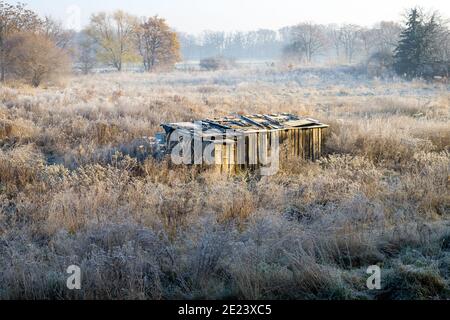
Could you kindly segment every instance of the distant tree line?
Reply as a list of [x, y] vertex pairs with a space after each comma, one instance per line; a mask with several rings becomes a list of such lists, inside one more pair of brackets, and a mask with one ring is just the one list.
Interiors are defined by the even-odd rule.
[[294, 26], [290, 26], [277, 30], [262, 29], [248, 32], [234, 32], [230, 33], [206, 31], [197, 36], [183, 33], [179, 33], [183, 57], [188, 60], [197, 60], [214, 56], [224, 56], [239, 59], [270, 59], [291, 58], [302, 62], [309, 63], [326, 59], [332, 59], [338, 62], [347, 62], [351, 63], [360, 58], [369, 56], [373, 52], [381, 50], [388, 50], [392, 51], [398, 41], [402, 28], [397, 22], [380, 22], [372, 28], [365, 28], [360, 26], [348, 24], [340, 25], [322, 25], [309, 22], [305, 22]]
[[321, 25], [310, 22], [306, 22], [287, 28], [286, 32], [290, 35], [288, 44], [284, 46], [282, 55], [284, 59], [291, 60], [295, 62], [310, 64], [314, 62], [332, 62], [342, 64], [352, 64], [358, 62], [370, 60], [380, 55], [392, 55], [397, 45], [403, 27], [399, 23], [388, 21], [382, 21], [369, 28], [351, 24], [346, 24], [338, 25], [334, 24], [328, 25]]
[[218, 56], [233, 57], [239, 59], [274, 59], [279, 57], [283, 47], [289, 40], [277, 31], [265, 29], [247, 32], [236, 32], [228, 33], [220, 31], [206, 31], [197, 36], [192, 34], [178, 33], [184, 59], [189, 60], [198, 60]]
[[202, 69], [232, 68], [236, 60], [248, 59], [277, 60], [290, 64], [341, 63], [349, 64], [366, 62], [369, 72], [376, 76], [381, 76], [386, 72], [394, 72], [407, 78], [440, 76], [449, 77], [450, 33], [446, 22], [437, 12], [429, 14], [418, 8], [411, 9], [405, 18], [404, 25], [394, 22], [382, 21], [369, 28], [352, 24], [326, 25], [304, 22], [277, 30], [260, 29], [255, 31], [230, 33], [206, 31], [199, 35], [193, 35], [173, 31], [165, 20], [157, 16], [147, 17], [138, 17], [120, 10], [111, 13], [101, 12], [92, 15], [89, 23], [83, 31], [66, 30], [61, 23], [49, 17], [42, 18], [22, 4], [12, 5], [0, 0], [0, 80], [15, 79], [24, 80], [35, 86], [69, 72], [72, 67], [85, 74], [90, 72], [96, 67], [107, 67], [122, 71], [126, 65], [141, 66], [141, 70], [149, 72], [171, 69], [180, 60], [200, 60]]
[[369, 28], [352, 24], [332, 25], [323, 25], [310, 22], [304, 22], [294, 26], [285, 27], [277, 31], [264, 29], [248, 32], [234, 32], [230, 33], [206, 31], [197, 36], [181, 33], [179, 35], [183, 57], [187, 60], [199, 60], [210, 68], [226, 58], [241, 59], [256, 59], [279, 60], [289, 63], [311, 64], [329, 62], [350, 64], [363, 62], [367, 64], [369, 72], [376, 76], [380, 76], [386, 72], [395, 72], [400, 75], [410, 77], [448, 76], [449, 70], [450, 42], [449, 29], [445, 20], [436, 12], [427, 15], [419, 8], [409, 9], [404, 25], [390, 21], [382, 21]]

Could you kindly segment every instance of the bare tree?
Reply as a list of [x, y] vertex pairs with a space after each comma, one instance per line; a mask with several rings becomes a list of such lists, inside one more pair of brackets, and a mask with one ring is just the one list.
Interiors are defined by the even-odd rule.
[[251, 31], [238, 31], [229, 33], [208, 31], [203, 32], [200, 36], [183, 34], [179, 34], [183, 56], [187, 59], [199, 59], [215, 57], [242, 58], [248, 59], [249, 58], [272, 59], [279, 58], [282, 49], [290, 43], [290, 33], [291, 27], [286, 27], [276, 31], [274, 30], [262, 29]]
[[450, 37], [449, 20], [443, 18], [438, 11], [434, 11], [426, 14], [425, 16], [427, 20], [428, 28], [426, 29], [429, 33], [431, 31], [429, 26], [434, 22], [435, 33], [433, 39], [429, 43], [428, 47], [430, 51], [434, 51], [434, 54], [430, 53], [435, 57], [435, 60], [443, 64], [447, 63], [449, 69], [450, 67]]
[[136, 34], [139, 51], [142, 57], [145, 70], [147, 71], [151, 71], [158, 67], [166, 67], [171, 66], [180, 60], [180, 46], [177, 34], [170, 29], [164, 19], [155, 16], [144, 20], [138, 27], [136, 30]]
[[92, 38], [87, 35], [85, 31], [80, 33], [77, 43], [77, 62], [82, 73], [87, 74], [93, 69], [96, 63], [96, 45]]
[[9, 62], [7, 61], [11, 58], [10, 51], [9, 53], [7, 43], [10, 37], [19, 32], [30, 31], [34, 31], [41, 25], [41, 21], [34, 12], [26, 8], [24, 4], [19, 3], [15, 5], [12, 5], [0, 0], [0, 79], [3, 83]]
[[336, 59], [339, 59], [341, 56], [341, 33], [338, 26], [335, 24], [331, 24], [326, 27], [326, 31], [328, 39], [329, 39], [329, 43], [334, 49]]
[[202, 35], [202, 40], [203, 46], [205, 50], [204, 54], [208, 56], [219, 56], [223, 54], [225, 43], [225, 33], [223, 32], [205, 31]]
[[200, 45], [197, 37], [194, 35], [181, 32], [178, 32], [177, 35], [178, 38], [180, 43], [180, 49], [181, 47], [183, 57], [187, 60], [191, 60], [197, 58], [198, 53], [200, 50]]
[[308, 63], [312, 62], [313, 57], [324, 49], [326, 42], [325, 40], [324, 29], [322, 26], [311, 23], [302, 23], [292, 28], [292, 32], [291, 34], [292, 40], [292, 44], [297, 48], [303, 52]]
[[402, 31], [401, 25], [395, 22], [387, 21], [382, 21], [376, 25], [373, 29], [374, 35], [374, 40], [377, 51], [384, 52], [392, 52], [398, 43], [401, 31]]
[[43, 33], [45, 36], [53, 41], [57, 47], [64, 49], [69, 49], [70, 44], [71, 45], [75, 35], [75, 31], [65, 29], [63, 25], [60, 21], [56, 20], [49, 16], [46, 16], [43, 21], [43, 27], [42, 25]]
[[42, 35], [31, 33], [24, 33], [15, 35], [8, 39], [7, 46], [12, 53], [12, 57], [9, 61], [11, 68], [18, 77], [27, 81], [37, 88], [44, 80], [49, 80], [68, 72], [70, 69], [70, 61], [68, 56], [64, 50], [59, 48], [49, 39]]
[[369, 57], [374, 50], [377, 46], [376, 39], [377, 41], [377, 34], [375, 29], [367, 28], [361, 28], [359, 34], [360, 39], [361, 39], [364, 51], [365, 57]]
[[446, 61], [449, 62], [450, 60], [450, 30], [446, 27], [441, 30], [441, 31], [439, 35], [439, 43], [441, 44], [440, 49], [440, 54], [442, 58], [442, 61]]
[[135, 45], [134, 36], [137, 24], [137, 18], [124, 12], [119, 10], [112, 14], [102, 13], [96, 14], [92, 16], [87, 32], [95, 41], [101, 49], [98, 52], [98, 56], [99, 60], [112, 66], [121, 72], [124, 63], [136, 61], [138, 57]]
[[345, 56], [348, 63], [352, 63], [357, 46], [361, 30], [360, 26], [349, 24], [345, 24], [340, 29], [340, 40], [342, 45], [344, 49]]
[[398, 42], [401, 30], [401, 26], [394, 22], [383, 21], [378, 23], [372, 28], [365, 28], [354, 26], [344, 26], [340, 31], [343, 44], [347, 43], [349, 50], [346, 55], [347, 61], [351, 62], [355, 53], [359, 48], [357, 45], [360, 41], [366, 58], [374, 56], [375, 57], [379, 57], [388, 54], [390, 51], [391, 55]]

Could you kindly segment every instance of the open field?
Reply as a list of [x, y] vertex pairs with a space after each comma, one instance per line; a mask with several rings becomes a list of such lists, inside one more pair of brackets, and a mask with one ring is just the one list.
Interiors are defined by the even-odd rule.
[[[63, 298], [126, 299], [212, 298], [265, 299], [450, 299], [450, 85], [439, 83], [370, 80], [348, 69], [303, 69], [291, 71], [264, 68], [255, 70], [154, 74], [107, 74], [73, 77], [63, 86], [38, 89], [12, 85], [0, 89], [0, 298], [58, 299]], [[161, 130], [160, 123], [182, 121], [237, 113], [289, 112], [313, 117], [332, 126], [326, 145], [327, 156], [317, 162], [297, 162], [284, 165], [277, 175], [259, 178], [246, 175], [227, 177], [208, 170], [198, 172], [189, 168], [171, 168], [166, 161], [153, 161], [144, 139]], [[79, 291], [67, 291], [65, 270], [72, 263], [82, 268], [83, 288]], [[382, 290], [368, 290], [366, 268], [375, 263], [382, 268]]]

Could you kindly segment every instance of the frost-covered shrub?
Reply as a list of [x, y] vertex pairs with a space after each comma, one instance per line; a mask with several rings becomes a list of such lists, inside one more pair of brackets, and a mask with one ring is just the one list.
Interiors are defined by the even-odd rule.
[[[0, 298], [59, 299], [128, 299], [231, 298], [249, 299], [378, 298], [448, 298], [449, 254], [447, 221], [450, 214], [449, 96], [445, 85], [391, 80], [371, 80], [350, 68], [311, 68], [284, 71], [274, 69], [230, 70], [156, 74], [112, 74], [73, 78], [69, 87], [47, 89], [0, 87], [0, 261]], [[325, 157], [315, 162], [298, 160], [283, 163], [277, 175], [259, 178], [249, 174], [227, 177], [207, 168], [171, 165], [169, 159], [154, 159], [146, 144], [162, 123], [214, 117], [237, 113], [291, 112], [319, 119], [331, 125], [326, 137]], [[389, 280], [379, 295], [365, 288], [366, 267], [373, 264], [380, 264]], [[82, 267], [84, 289], [77, 293], [66, 290], [66, 267], [72, 263]]]

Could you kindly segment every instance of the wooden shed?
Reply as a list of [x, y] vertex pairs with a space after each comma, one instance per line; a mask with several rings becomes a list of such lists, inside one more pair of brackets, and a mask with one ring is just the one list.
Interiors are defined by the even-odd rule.
[[[266, 164], [271, 156], [276, 155], [281, 162], [294, 158], [315, 160], [321, 157], [326, 134], [326, 130], [329, 126], [311, 118], [305, 118], [286, 113], [280, 114], [268, 114], [238, 115], [190, 122], [170, 123], [161, 125], [165, 131], [165, 142], [166, 152], [170, 154], [175, 146], [182, 141], [190, 152], [186, 164], [215, 165], [220, 172], [233, 173], [241, 169], [257, 169]], [[202, 157], [206, 154], [210, 157], [210, 161], [205, 161]]]

